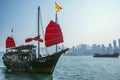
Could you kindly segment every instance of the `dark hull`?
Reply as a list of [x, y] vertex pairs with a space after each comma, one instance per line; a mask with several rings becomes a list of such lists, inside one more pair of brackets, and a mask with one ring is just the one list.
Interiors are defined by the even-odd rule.
[[47, 73], [52, 74], [59, 59], [62, 53], [64, 53], [69, 49], [65, 49], [61, 51], [53, 54], [54, 55], [50, 55], [46, 57], [37, 58], [37, 59], [30, 61], [32, 62], [27, 62], [23, 64], [18, 64], [18, 62], [10, 63], [9, 65], [9, 62], [4, 61], [5, 66], [12, 71], [28, 72], [34, 72], [43, 73]]
[[115, 57], [115, 58], [119, 57], [119, 54], [94, 54], [93, 58], [94, 57]]

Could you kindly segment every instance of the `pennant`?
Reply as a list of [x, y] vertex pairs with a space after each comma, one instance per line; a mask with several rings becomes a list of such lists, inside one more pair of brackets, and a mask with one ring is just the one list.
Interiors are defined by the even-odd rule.
[[62, 8], [63, 7], [59, 6], [55, 1], [55, 5], [56, 13], [60, 11]]

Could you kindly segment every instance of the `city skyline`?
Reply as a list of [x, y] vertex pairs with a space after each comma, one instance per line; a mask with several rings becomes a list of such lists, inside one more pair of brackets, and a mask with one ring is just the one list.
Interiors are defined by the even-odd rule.
[[[86, 44], [80, 44], [76, 46], [73, 46], [68, 53], [68, 54], [65, 55], [72, 55], [70, 56], [74, 55], [72, 56], [86, 55], [94, 55], [95, 53], [104, 54], [108, 54], [119, 53], [120, 55], [120, 48], [119, 43], [120, 45], [120, 39], [118, 39], [116, 43], [116, 40], [113, 40], [113, 42], [108, 44], [106, 47], [104, 44], [94, 44], [90, 45]], [[117, 45], [118, 43], [118, 47]]]

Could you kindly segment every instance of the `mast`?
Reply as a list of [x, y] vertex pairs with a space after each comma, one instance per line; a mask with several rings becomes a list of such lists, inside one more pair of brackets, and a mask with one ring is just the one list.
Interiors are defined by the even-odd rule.
[[[57, 13], [56, 12], [55, 19], [56, 24], [58, 21], [57, 17]], [[56, 53], [58, 51], [57, 48], [57, 43], [56, 46]]]
[[[13, 38], [13, 27], [11, 30], [11, 38]], [[12, 52], [12, 47], [11, 50]]]
[[[58, 23], [57, 14], [62, 8], [63, 7], [59, 6], [55, 1], [55, 4], [56, 13], [55, 18], [55, 22]], [[57, 43], [56, 45], [56, 53], [57, 51]]]
[[13, 39], [13, 27], [11, 30], [11, 36]]
[[[39, 16], [40, 10], [40, 6], [38, 6], [38, 36], [40, 36], [39, 27]], [[42, 56], [40, 54], [40, 44], [38, 40], [38, 57]]]

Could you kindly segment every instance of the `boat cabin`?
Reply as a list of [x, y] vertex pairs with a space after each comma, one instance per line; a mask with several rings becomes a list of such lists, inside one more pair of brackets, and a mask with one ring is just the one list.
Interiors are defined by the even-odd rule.
[[24, 64], [27, 64], [31, 62], [31, 61], [36, 59], [36, 46], [32, 45], [24, 45], [16, 47], [8, 49], [7, 48], [5, 55], [4, 53], [3, 59], [4, 59], [7, 66], [9, 66], [7, 65], [11, 66], [11, 63], [14, 68], [16, 67], [16, 68], [20, 67], [21, 64], [19, 63], [23, 63], [25, 68], [27, 66]]

